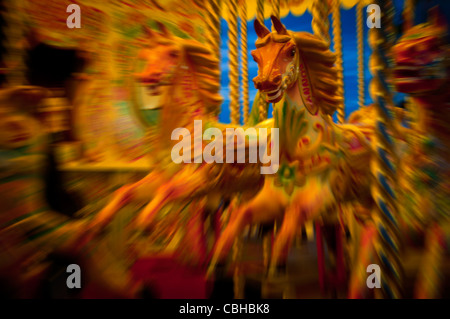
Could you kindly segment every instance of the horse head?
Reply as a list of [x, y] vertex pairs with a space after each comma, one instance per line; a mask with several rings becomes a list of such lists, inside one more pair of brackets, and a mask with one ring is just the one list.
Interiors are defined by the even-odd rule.
[[447, 26], [443, 16], [439, 12], [437, 7], [430, 10], [428, 21], [413, 27], [404, 34], [393, 48], [393, 56], [395, 63], [394, 77], [393, 77], [397, 90], [404, 93], [424, 94], [438, 89], [448, 82], [450, 75], [450, 50], [447, 38]]
[[335, 65], [336, 55], [330, 51], [327, 43], [317, 36], [306, 32], [296, 32], [288, 31], [278, 18], [272, 16], [271, 18], [274, 29], [272, 33], [256, 19], [254, 23], [256, 33], [258, 37], [255, 43], [256, 49], [251, 53], [258, 66], [258, 76], [253, 79], [256, 88], [266, 95], [267, 102], [276, 103], [282, 99], [285, 92], [289, 93], [291, 88], [300, 90], [306, 107], [311, 114], [316, 114], [320, 110], [326, 114], [332, 114], [343, 98], [337, 95], [338, 87], [336, 83], [337, 71]]
[[141, 62], [140, 73], [135, 74], [138, 81], [147, 87], [148, 93], [153, 96], [161, 94], [161, 87], [171, 85], [173, 81], [176, 70], [180, 67], [183, 59], [183, 49], [179, 42], [177, 42], [163, 24], [158, 22], [158, 25], [161, 32], [152, 31], [152, 30], [146, 27], [143, 28], [147, 38], [147, 42], [148, 46], [142, 49], [139, 53], [138, 58]]
[[272, 33], [255, 18], [254, 26], [258, 37], [256, 44], [256, 50], [251, 52], [253, 58], [258, 65], [259, 70], [258, 75], [253, 80], [255, 87], [262, 92], [266, 94], [268, 102], [276, 103], [282, 98], [283, 92], [294, 84], [298, 77], [298, 63], [299, 52], [295, 40], [278, 18], [271, 16], [272, 22], [275, 29]]

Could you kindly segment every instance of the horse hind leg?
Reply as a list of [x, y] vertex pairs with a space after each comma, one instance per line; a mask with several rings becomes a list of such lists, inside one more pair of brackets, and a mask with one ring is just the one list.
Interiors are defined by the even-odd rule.
[[217, 241], [213, 250], [213, 253], [209, 268], [208, 269], [208, 276], [212, 275], [212, 273], [219, 262], [225, 258], [235, 240], [240, 234], [246, 225], [250, 224], [252, 219], [252, 212], [251, 208], [245, 207], [237, 210], [231, 213], [230, 221]]
[[414, 295], [415, 293], [415, 298], [422, 299], [426, 299], [439, 298], [439, 293], [441, 290], [441, 283], [443, 259], [445, 252], [445, 233], [442, 227], [437, 224], [435, 224], [428, 229], [425, 235], [425, 253], [422, 260], [417, 280]]
[[366, 280], [368, 275], [367, 270], [367, 266], [374, 263], [376, 257], [375, 246], [374, 246], [378, 239], [376, 227], [371, 223], [367, 223], [361, 231], [360, 240], [356, 244], [358, 247], [357, 256], [354, 256], [354, 263], [350, 266], [352, 267], [350, 277], [348, 297], [350, 299], [354, 299], [367, 298], [371, 297], [372, 291], [367, 286]]
[[278, 233], [275, 239], [272, 249], [272, 254], [268, 273], [269, 277], [275, 277], [276, 269], [278, 265], [282, 260], [287, 258], [287, 253], [292, 243], [295, 236], [300, 230], [300, 218], [301, 212], [298, 211], [299, 207], [295, 205], [290, 205], [285, 213], [285, 217]]

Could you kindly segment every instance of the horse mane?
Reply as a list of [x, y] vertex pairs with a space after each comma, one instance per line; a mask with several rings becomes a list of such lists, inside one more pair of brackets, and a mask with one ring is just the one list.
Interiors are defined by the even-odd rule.
[[[222, 100], [220, 93], [220, 67], [219, 61], [208, 47], [196, 40], [161, 36], [156, 38], [154, 42], [149, 44], [150, 46], [155, 45], [169, 45], [175, 42], [182, 48], [185, 61], [191, 68], [189, 71], [194, 79], [196, 87], [191, 90], [195, 90], [201, 100], [204, 108], [202, 115], [208, 117], [215, 117], [219, 116]], [[193, 110], [185, 110], [181, 109], [182, 106], [175, 103], [168, 108], [163, 107], [159, 124], [160, 141], [171, 141], [170, 137], [174, 128], [181, 126], [185, 126], [186, 114]], [[182, 116], [172, 116], [175, 114], [185, 114]], [[169, 93], [166, 97], [170, 99], [171, 95]]]
[[337, 75], [337, 70], [335, 66], [336, 54], [330, 51], [329, 46], [317, 36], [306, 32], [289, 32], [291, 36], [294, 40], [307, 69], [310, 77], [313, 93], [313, 97], [319, 108], [324, 114], [332, 115], [336, 110], [339, 104], [342, 103], [342, 99], [337, 93], [338, 87], [336, 83]]
[[150, 48], [156, 45], [170, 45], [175, 42], [181, 46], [188, 64], [192, 66], [195, 80], [198, 87], [198, 91], [204, 103], [206, 113], [215, 116], [219, 114], [222, 101], [222, 97], [220, 94], [220, 61], [206, 45], [194, 39], [186, 39], [178, 37], [174, 37], [166, 28], [162, 23], [158, 23], [160, 29], [162, 33], [152, 31], [148, 28], [144, 28], [145, 33], [152, 38], [152, 41], [145, 44]]
[[220, 62], [218, 59], [207, 46], [195, 40], [189, 40], [182, 40], [182, 46], [185, 52], [187, 60], [191, 63], [198, 88], [198, 93], [202, 96], [207, 113], [217, 116], [219, 114], [222, 101], [222, 97], [220, 94]]

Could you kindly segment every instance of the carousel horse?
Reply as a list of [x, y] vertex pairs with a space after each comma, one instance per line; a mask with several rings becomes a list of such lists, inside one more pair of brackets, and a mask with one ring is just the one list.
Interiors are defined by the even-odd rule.
[[113, 254], [94, 243], [93, 233], [89, 233], [89, 219], [73, 219], [51, 210], [45, 199], [44, 170], [48, 152], [47, 136], [36, 114], [36, 105], [48, 94], [46, 89], [30, 86], [24, 86], [0, 90], [0, 253], [0, 279], [9, 289], [9, 297], [30, 298], [33, 293], [39, 293], [39, 285], [33, 286], [38, 278], [45, 278], [48, 267], [49, 255], [69, 256], [83, 264], [89, 282], [95, 282], [100, 287], [124, 297], [132, 297], [140, 289], [126, 270], [114, 264]]
[[[100, 228], [107, 224], [120, 209], [132, 201], [143, 204], [143, 208], [136, 216], [134, 222], [135, 227], [143, 231], [151, 230], [148, 234], [153, 238], [156, 233], [163, 236], [173, 236], [175, 231], [182, 230], [182, 244], [177, 253], [188, 252], [190, 261], [195, 264], [204, 264], [207, 260], [207, 247], [204, 233], [205, 219], [213, 213], [219, 218], [223, 208], [222, 204], [237, 195], [245, 199], [250, 197], [261, 188], [263, 179], [260, 173], [261, 162], [249, 163], [249, 147], [252, 142], [248, 140], [238, 145], [237, 140], [229, 140], [209, 151], [216, 158], [215, 162], [207, 163], [196, 155], [194, 135], [203, 136], [207, 128], [218, 128], [226, 137], [226, 128], [240, 128], [236, 125], [226, 125], [216, 122], [222, 99], [219, 93], [220, 85], [219, 62], [206, 45], [194, 40], [173, 37], [163, 24], [158, 23], [161, 33], [145, 28], [147, 46], [140, 51], [138, 60], [143, 62], [140, 73], [135, 74], [135, 78], [146, 87], [147, 92], [151, 95], [161, 95], [162, 104], [158, 126], [147, 134], [146, 140], [150, 145], [152, 158], [155, 168], [143, 179], [133, 184], [123, 186], [115, 193], [107, 206], [99, 212], [94, 222], [95, 227]], [[183, 163], [174, 164], [171, 152], [177, 141], [172, 138], [173, 133], [176, 128], [181, 128], [190, 133], [186, 139], [192, 138], [187, 149], [182, 150]], [[232, 143], [235, 157], [244, 149], [246, 155], [245, 163], [228, 163], [225, 159], [227, 143]], [[195, 133], [194, 120], [201, 120], [203, 129]], [[270, 127], [270, 120], [259, 124], [258, 128]], [[204, 153], [208, 145], [202, 141], [200, 154]], [[270, 140], [269, 133], [266, 140]]]
[[450, 131], [448, 123], [450, 122], [450, 46], [448, 40], [448, 27], [436, 7], [430, 10], [428, 21], [407, 30], [394, 47], [392, 53], [395, 64], [393, 78], [397, 91], [410, 95], [408, 105], [410, 127], [405, 129], [406, 142], [409, 146], [402, 159], [402, 169], [399, 178], [402, 191], [402, 210], [405, 237], [412, 241], [417, 237], [424, 237], [426, 249], [416, 286], [415, 297], [422, 298], [434, 298], [438, 297], [442, 259], [448, 250], [448, 237], [450, 233], [449, 213], [450, 209], [450, 163]]
[[[398, 191], [399, 213], [399, 231], [404, 248], [421, 248], [422, 253], [418, 274], [413, 278], [415, 287], [413, 293], [414, 298], [438, 298], [442, 284], [442, 267], [443, 259], [448, 252], [448, 246], [450, 227], [448, 212], [450, 208], [449, 163], [450, 153], [449, 142], [450, 132], [448, 126], [450, 105], [449, 100], [448, 80], [450, 76], [449, 61], [449, 48], [447, 36], [447, 26], [435, 7], [430, 10], [428, 22], [416, 26], [406, 31], [393, 48], [391, 53], [395, 66], [392, 73], [393, 82], [398, 92], [409, 94], [405, 109], [393, 109], [397, 117], [394, 123], [397, 132], [393, 136], [398, 147], [400, 161], [397, 176], [399, 186]], [[374, 228], [370, 232], [366, 232], [361, 238], [361, 247], [354, 267], [349, 296], [353, 298], [364, 296], [367, 265], [375, 261], [374, 243], [379, 242], [379, 236]], [[353, 120], [375, 117], [372, 106], [356, 111], [353, 115]]]
[[[274, 31], [270, 32], [266, 27], [255, 20], [255, 30], [257, 34], [256, 50], [251, 53], [259, 68], [258, 76], [253, 80], [256, 88], [266, 96], [268, 101], [274, 104], [274, 127], [279, 128], [280, 167], [275, 175], [266, 177], [263, 189], [251, 200], [234, 211], [215, 247], [210, 270], [214, 267], [215, 263], [224, 258], [235, 239], [247, 225], [265, 223], [279, 219], [283, 220], [273, 244], [269, 271], [269, 275], [274, 274], [277, 264], [286, 258], [286, 253], [299, 231], [306, 221], [318, 219], [339, 221], [339, 204], [347, 202], [356, 202], [358, 215], [364, 216], [368, 214], [373, 203], [370, 193], [370, 174], [368, 164], [373, 156], [371, 151], [370, 140], [374, 130], [374, 121], [366, 117], [362, 123], [336, 125], [332, 120], [332, 115], [340, 101], [337, 94], [335, 56], [320, 38], [309, 33], [288, 31], [278, 18], [271, 16]], [[365, 232], [371, 235], [369, 226]]]

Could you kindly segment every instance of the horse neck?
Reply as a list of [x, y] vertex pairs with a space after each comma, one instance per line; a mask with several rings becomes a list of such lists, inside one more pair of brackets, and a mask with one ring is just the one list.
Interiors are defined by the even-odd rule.
[[279, 128], [280, 158], [286, 158], [289, 160], [307, 160], [319, 152], [319, 146], [324, 142], [331, 141], [330, 127], [323, 117], [319, 113], [315, 115], [310, 113], [304, 104], [307, 103], [305, 94], [301, 92], [302, 86], [298, 79], [291, 88], [286, 91], [283, 99], [274, 106], [274, 126]]
[[[302, 117], [302, 121], [307, 122], [308, 124], [304, 134], [312, 138], [316, 135], [314, 127], [317, 123], [320, 125], [325, 126], [327, 122], [322, 116], [320, 112], [316, 114], [311, 114], [309, 110], [314, 108], [313, 105], [314, 101], [312, 88], [310, 84], [300, 74], [298, 78], [290, 88], [286, 90], [284, 98], [280, 102], [276, 104], [274, 110], [279, 113], [278, 115], [282, 115], [289, 118], [292, 116], [297, 118]], [[286, 123], [280, 123], [280, 130], [286, 130], [293, 131], [292, 123], [297, 121], [290, 121]], [[285, 112], [287, 114], [280, 114], [281, 112]], [[286, 106], [282, 107], [285, 102]], [[305, 106], [309, 103], [309, 107]]]

